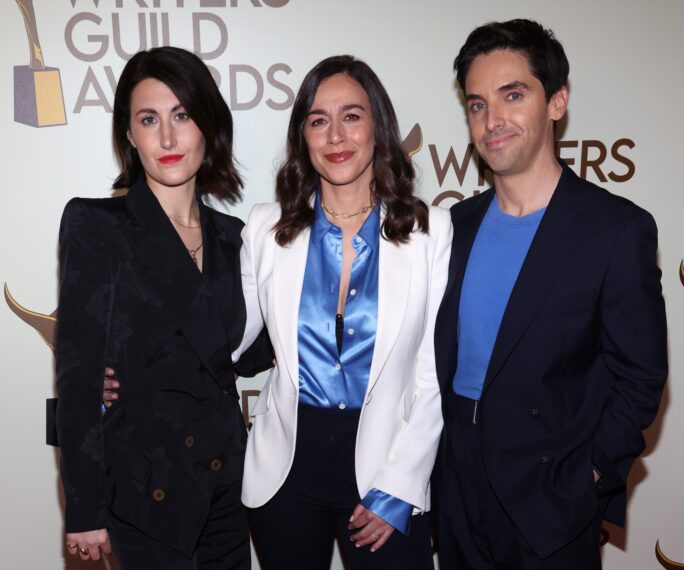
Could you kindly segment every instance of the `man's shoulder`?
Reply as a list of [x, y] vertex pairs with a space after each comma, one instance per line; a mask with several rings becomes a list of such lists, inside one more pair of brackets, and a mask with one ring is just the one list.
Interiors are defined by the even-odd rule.
[[636, 217], [652, 217], [649, 212], [626, 197], [614, 193], [589, 181], [576, 177], [576, 188], [574, 191], [582, 192], [584, 198], [586, 202], [587, 213], [596, 220], [600, 220], [606, 223], [613, 223], [622, 224]]

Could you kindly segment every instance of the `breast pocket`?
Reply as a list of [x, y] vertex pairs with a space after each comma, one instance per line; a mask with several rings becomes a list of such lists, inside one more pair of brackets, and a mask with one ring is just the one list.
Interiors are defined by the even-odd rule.
[[598, 287], [593, 287], [579, 284], [566, 283], [552, 292], [542, 306], [540, 311], [544, 313], [563, 313], [582, 312], [590, 310], [594, 308], [598, 302], [600, 291]]

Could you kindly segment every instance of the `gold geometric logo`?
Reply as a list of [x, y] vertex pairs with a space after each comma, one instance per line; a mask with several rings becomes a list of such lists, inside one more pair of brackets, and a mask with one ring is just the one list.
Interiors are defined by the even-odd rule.
[[679, 570], [684, 569], [684, 563], [676, 562], [667, 558], [661, 549], [658, 540], [655, 546], [655, 555], [657, 559], [661, 566], [667, 570]]
[[19, 318], [33, 328], [38, 333], [48, 346], [54, 353], [55, 347], [56, 311], [49, 315], [38, 313], [25, 308], [18, 303], [12, 296], [6, 283], [4, 284], [4, 295], [8, 306]]
[[36, 19], [32, 0], [15, 0], [23, 18], [25, 25], [29, 47], [29, 64], [25, 66], [14, 66], [14, 121], [34, 127], [54, 126], [66, 124], [66, 116], [59, 69], [45, 66], [43, 55], [38, 36]]

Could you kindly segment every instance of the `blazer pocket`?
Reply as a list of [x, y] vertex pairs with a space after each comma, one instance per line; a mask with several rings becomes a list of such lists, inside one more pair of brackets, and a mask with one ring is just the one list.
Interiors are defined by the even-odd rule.
[[573, 287], [566, 287], [561, 291], [557, 291], [551, 294], [541, 307], [540, 311], [543, 313], [560, 313], [577, 312], [592, 308], [597, 304], [599, 295], [599, 289], [592, 287], [583, 287], [579, 285]]

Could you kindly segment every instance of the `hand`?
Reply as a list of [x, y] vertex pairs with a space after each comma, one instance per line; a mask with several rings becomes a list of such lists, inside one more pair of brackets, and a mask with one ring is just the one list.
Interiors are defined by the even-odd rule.
[[104, 373], [104, 378], [103, 403], [108, 409], [114, 401], [118, 399], [118, 394], [116, 391], [120, 386], [119, 381], [114, 378], [115, 370], [106, 366]]
[[359, 503], [355, 508], [349, 521], [348, 530], [358, 529], [362, 529], [350, 537], [357, 548], [370, 544], [372, 545], [369, 551], [374, 552], [383, 546], [387, 541], [395, 529], [395, 528]]
[[110, 555], [112, 550], [107, 531], [106, 529], [95, 530], [77, 533], [68, 533], [66, 536], [66, 544], [69, 554], [74, 555], [78, 553], [82, 560], [100, 560], [102, 554]]
[[599, 480], [601, 476], [600, 475], [596, 470], [597, 469], [593, 469], [594, 484], [595, 482], [596, 484]]

